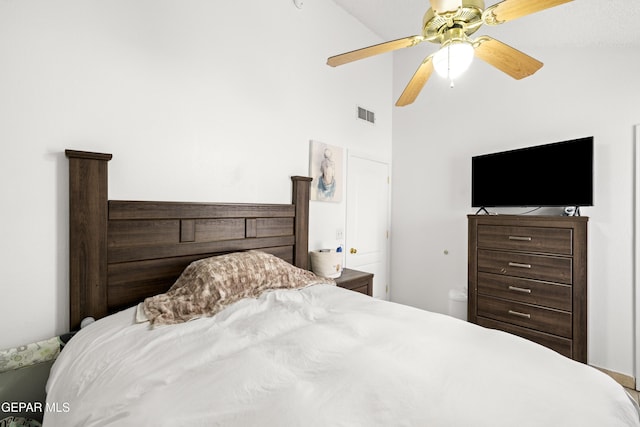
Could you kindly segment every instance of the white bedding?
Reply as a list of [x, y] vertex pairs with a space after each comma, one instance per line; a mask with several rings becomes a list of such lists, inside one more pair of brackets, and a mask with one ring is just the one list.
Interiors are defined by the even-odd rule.
[[242, 300], [213, 317], [149, 330], [149, 324], [134, 324], [134, 308], [106, 317], [80, 331], [67, 345], [54, 365], [47, 386], [47, 404], [69, 410], [45, 412], [44, 427], [133, 426], [430, 426], [435, 427], [564, 426], [640, 426], [636, 407], [621, 387], [603, 373], [518, 337], [486, 329], [446, 316], [378, 300], [333, 286], [317, 285], [303, 289], [267, 292], [257, 299]]

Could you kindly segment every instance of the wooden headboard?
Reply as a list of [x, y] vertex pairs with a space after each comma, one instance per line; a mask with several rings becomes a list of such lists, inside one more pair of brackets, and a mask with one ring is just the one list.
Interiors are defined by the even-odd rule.
[[252, 249], [259, 249], [273, 254], [301, 268], [308, 269], [308, 218], [310, 177], [292, 176], [293, 195], [291, 204], [251, 204], [122, 201], [108, 200], [108, 163], [113, 155], [107, 154], [65, 150], [69, 161], [70, 289], [70, 330], [78, 329], [83, 318], [91, 316], [97, 319], [124, 308], [134, 305], [147, 297], [167, 291], [187, 265], [195, 260], [219, 254]]

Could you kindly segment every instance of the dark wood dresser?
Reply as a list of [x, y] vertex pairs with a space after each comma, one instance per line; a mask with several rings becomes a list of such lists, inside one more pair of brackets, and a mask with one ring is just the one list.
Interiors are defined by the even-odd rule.
[[570, 358], [587, 363], [587, 217], [492, 215], [468, 215], [468, 318], [470, 322], [515, 334], [548, 347]]
[[344, 288], [372, 296], [373, 284], [373, 274], [352, 269], [344, 268], [340, 277], [336, 278], [335, 281], [338, 286]]

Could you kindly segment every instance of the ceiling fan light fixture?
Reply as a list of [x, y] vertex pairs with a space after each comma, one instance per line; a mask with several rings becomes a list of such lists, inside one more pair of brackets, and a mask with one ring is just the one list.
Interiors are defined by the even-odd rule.
[[[475, 56], [489, 65], [517, 80], [530, 76], [542, 67], [543, 63], [512, 47], [488, 36], [481, 36], [474, 39], [469, 38], [483, 25], [497, 25], [567, 3], [574, 0], [501, 0], [485, 9], [485, 0], [427, 0], [431, 7], [426, 11], [423, 17], [421, 34], [380, 43], [329, 57], [326, 62], [329, 66], [334, 67], [381, 54], [415, 46], [423, 42], [438, 44], [440, 50], [427, 56], [422, 62], [411, 78], [395, 105], [404, 106], [413, 103], [434, 72], [450, 80], [450, 87], [454, 87], [454, 80], [464, 73], [470, 66]], [[293, 0], [301, 3], [304, 0]]]
[[442, 77], [452, 80], [463, 74], [471, 65], [474, 55], [474, 48], [470, 42], [461, 40], [457, 40], [449, 43], [442, 47], [433, 57], [433, 65], [436, 72]]

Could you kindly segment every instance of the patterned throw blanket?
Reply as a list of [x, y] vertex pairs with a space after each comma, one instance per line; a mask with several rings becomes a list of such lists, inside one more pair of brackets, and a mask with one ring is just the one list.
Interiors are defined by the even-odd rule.
[[212, 316], [231, 304], [244, 298], [256, 298], [267, 290], [282, 289], [294, 289], [322, 283], [335, 284], [333, 280], [320, 277], [309, 271], [296, 267], [277, 257], [260, 251], [252, 250], [213, 257], [195, 261], [189, 265], [168, 292], [147, 298], [142, 307], [147, 320], [153, 325], [182, 323], [196, 318]]

